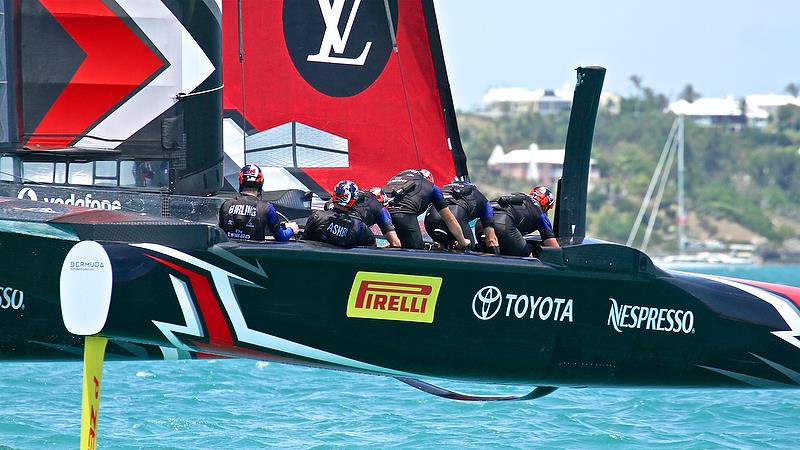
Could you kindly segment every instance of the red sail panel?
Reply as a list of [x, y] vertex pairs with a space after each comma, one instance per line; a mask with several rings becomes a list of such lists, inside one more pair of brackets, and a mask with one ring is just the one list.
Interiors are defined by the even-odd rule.
[[[395, 173], [408, 168], [429, 168], [439, 182], [452, 179], [456, 171], [448, 142], [422, 4], [419, 0], [389, 1], [396, 30], [397, 51], [392, 50], [390, 27], [384, 2], [347, 0], [243, 1], [239, 17], [236, 0], [224, 0], [223, 8], [224, 109], [242, 114], [248, 126], [247, 162], [271, 161], [277, 166], [300, 168], [322, 187], [329, 190], [340, 179], [350, 179], [365, 187], [382, 185]], [[282, 145], [280, 129], [286, 134], [303, 132], [317, 136], [328, 134], [347, 141], [336, 148], [335, 161], [305, 160]], [[314, 152], [317, 144], [304, 142], [302, 137], [296, 136], [290, 140], [295, 147], [308, 144]], [[243, 65], [239, 61], [239, 19], [243, 36]], [[276, 157], [263, 157], [271, 151]]]

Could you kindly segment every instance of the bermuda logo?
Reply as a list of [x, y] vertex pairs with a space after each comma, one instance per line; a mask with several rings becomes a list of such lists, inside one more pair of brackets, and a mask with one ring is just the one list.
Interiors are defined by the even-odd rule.
[[[318, 91], [333, 97], [348, 97], [358, 94], [371, 85], [384, 70], [393, 49], [393, 37], [397, 27], [398, 11], [397, 0], [380, 1], [372, 0], [288, 0], [283, 2], [283, 28], [286, 45], [295, 67], [304, 79]], [[390, 33], [390, 16], [394, 32]]]
[[528, 294], [506, 293], [504, 296], [497, 286], [485, 286], [476, 292], [472, 301], [472, 311], [477, 318], [484, 321], [490, 320], [499, 315], [510, 318], [536, 320], [542, 321], [573, 322], [573, 299], [569, 298], [550, 296], [539, 296]]
[[684, 310], [620, 304], [613, 298], [609, 298], [611, 304], [607, 324], [613, 328], [616, 332], [621, 333], [623, 328], [651, 330], [656, 331], [690, 334], [695, 332], [693, 312]]
[[307, 57], [307, 61], [335, 64], [343, 64], [363, 66], [372, 43], [371, 41], [366, 42], [362, 52], [357, 58], [350, 58], [339, 56], [331, 56], [331, 54], [343, 55], [347, 46], [355, 17], [360, 5], [361, 0], [355, 0], [347, 20], [343, 33], [340, 36], [339, 25], [345, 4], [345, 0], [334, 0], [332, 4], [329, 0], [318, 0], [326, 28], [323, 36], [321, 45], [318, 53]]
[[355, 277], [351, 289], [347, 306], [347, 317], [428, 323], [433, 323], [436, 303], [443, 278], [433, 277], [367, 272], [358, 272]]

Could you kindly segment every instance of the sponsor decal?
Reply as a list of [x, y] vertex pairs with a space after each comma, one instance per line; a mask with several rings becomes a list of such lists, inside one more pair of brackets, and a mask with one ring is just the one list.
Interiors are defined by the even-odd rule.
[[694, 322], [694, 315], [692, 311], [676, 309], [648, 307], [636, 305], [618, 304], [614, 298], [609, 298], [611, 304], [607, 324], [619, 333], [624, 328], [691, 334], [695, 333]]
[[99, 243], [92, 241], [81, 241], [72, 247], [63, 262], [60, 277], [60, 299], [62, 318], [68, 331], [74, 334], [87, 336], [99, 333], [105, 325], [110, 305], [113, 280], [113, 275], [109, 257], [105, 250]]
[[328, 232], [336, 236], [341, 238], [346, 236], [349, 229], [341, 225], [336, 224], [334, 223], [330, 223], [326, 229]]
[[393, 30], [397, 30], [397, 0], [380, 1], [346, 0], [292, 0], [283, 3], [283, 25], [285, 42], [294, 65], [303, 78], [318, 91], [333, 97], [348, 97], [358, 94], [371, 85], [383, 71], [391, 55], [393, 44], [388, 28], [387, 8], [391, 11]]
[[25, 310], [24, 299], [24, 291], [10, 287], [0, 287], [0, 309]]
[[256, 217], [257, 213], [257, 207], [250, 205], [238, 204], [234, 204], [229, 207], [228, 214], [231, 215], [242, 215], [252, 217]]
[[35, 201], [41, 201], [56, 204], [60, 204], [82, 206], [96, 209], [115, 210], [123, 209], [120, 201], [116, 200], [99, 199], [93, 198], [93, 194], [87, 194], [82, 197], [77, 197], [73, 192], [68, 198], [54, 197], [43, 197], [40, 199], [36, 192], [31, 188], [23, 188], [18, 193], [17, 198], [22, 199], [29, 199]]
[[77, 261], [73, 260], [69, 262], [69, 270], [93, 270], [97, 268], [105, 267], [105, 262], [101, 260], [83, 260]]
[[573, 322], [573, 299], [569, 298], [553, 296], [538, 296], [530, 294], [510, 293], [503, 295], [500, 289], [495, 286], [485, 286], [476, 292], [472, 301], [472, 311], [477, 318], [485, 321], [490, 320], [499, 315], [510, 318], [546, 321], [567, 322]]
[[421, 276], [368, 272], [359, 271], [355, 276], [350, 293], [347, 306], [347, 316], [351, 317], [398, 321], [405, 321], [427, 323], [433, 323], [436, 303], [443, 278], [437, 277]]

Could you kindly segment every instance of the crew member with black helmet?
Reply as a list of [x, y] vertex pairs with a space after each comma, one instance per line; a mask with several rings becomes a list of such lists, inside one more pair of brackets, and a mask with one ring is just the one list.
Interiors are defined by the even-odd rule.
[[[490, 252], [499, 254], [499, 248], [497, 239], [493, 226], [494, 212], [490, 203], [475, 185], [467, 181], [457, 179], [441, 188], [449, 209], [457, 220], [464, 236], [474, 241], [473, 233], [469, 223], [475, 219], [481, 219], [484, 228], [484, 245]], [[432, 205], [426, 213], [424, 224], [427, 231], [434, 241], [444, 245], [450, 245], [456, 240], [450, 232], [441, 216]]]
[[328, 243], [345, 248], [350, 248], [358, 246], [365, 246], [370, 247], [375, 246], [375, 237], [371, 230], [362, 220], [358, 213], [353, 210], [357, 200], [358, 192], [358, 186], [350, 180], [341, 180], [334, 188], [331, 209], [313, 212], [307, 221], [304, 233], [305, 239]]
[[[553, 231], [552, 225], [546, 213], [554, 206], [555, 198], [550, 189], [544, 186], [534, 186], [528, 194], [520, 193], [505, 195], [491, 201], [494, 212], [493, 223], [502, 255], [527, 257], [531, 255], [531, 251], [524, 237], [528, 233], [538, 230], [542, 241], [542, 245], [548, 247], [559, 247]], [[475, 233], [480, 235], [485, 227], [479, 222]]]
[[441, 216], [447, 228], [455, 238], [459, 248], [464, 249], [470, 246], [470, 241], [465, 237], [461, 227], [452, 212], [448, 209], [448, 205], [440, 188], [434, 184], [432, 174], [426, 169], [407, 169], [394, 176], [383, 189], [390, 199], [389, 204], [387, 208], [390, 214], [398, 236], [403, 248], [423, 249], [423, 240], [418, 220], [418, 216], [426, 211], [431, 203]]
[[299, 232], [299, 228], [295, 222], [280, 222], [277, 211], [271, 203], [261, 199], [264, 180], [264, 175], [259, 167], [250, 163], [240, 169], [239, 180], [239, 196], [225, 201], [219, 209], [219, 225], [226, 233], [229, 238], [246, 240], [263, 241], [268, 227], [276, 241], [285, 242], [291, 237]]
[[388, 197], [380, 187], [374, 187], [368, 190], [362, 189], [358, 191], [355, 205], [353, 207], [353, 211], [357, 213], [365, 224], [370, 227], [377, 224], [386, 239], [392, 247], [401, 247], [401, 243], [395, 230], [391, 216], [386, 208], [386, 204], [388, 204]]

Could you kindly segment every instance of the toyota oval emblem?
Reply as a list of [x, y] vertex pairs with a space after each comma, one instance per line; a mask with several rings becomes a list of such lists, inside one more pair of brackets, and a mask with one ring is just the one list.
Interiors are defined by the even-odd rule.
[[501, 307], [501, 291], [496, 286], [485, 286], [476, 292], [472, 302], [472, 309], [475, 316], [481, 320], [488, 320], [493, 318], [499, 311]]

